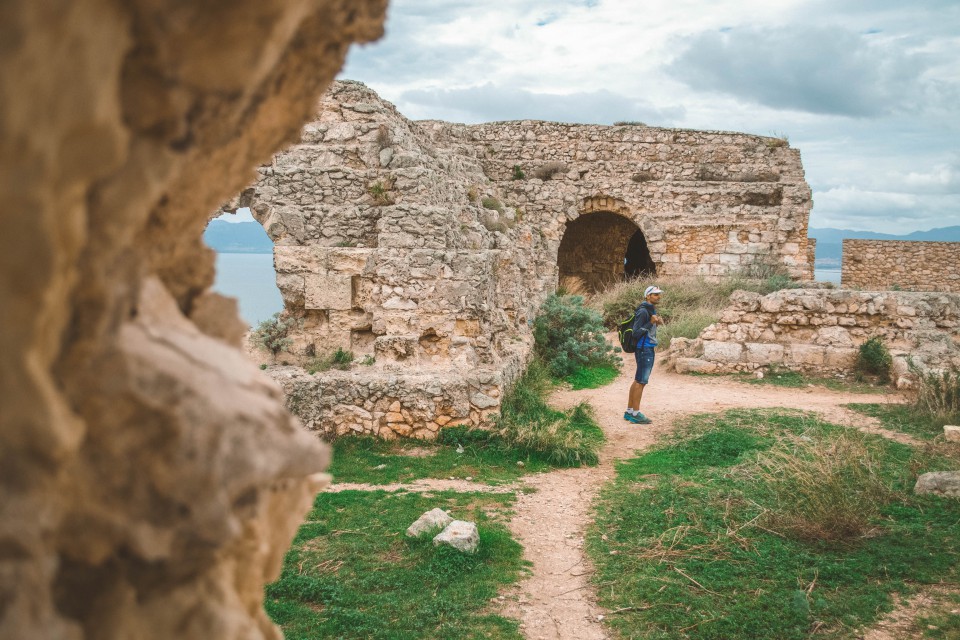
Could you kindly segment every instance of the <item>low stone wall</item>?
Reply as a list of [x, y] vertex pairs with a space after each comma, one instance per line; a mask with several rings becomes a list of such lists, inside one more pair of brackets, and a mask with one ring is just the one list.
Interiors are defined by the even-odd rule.
[[443, 428], [462, 425], [474, 428], [487, 428], [499, 413], [503, 394], [522, 372], [527, 349], [502, 362], [502, 369], [495, 371], [480, 369], [467, 373], [456, 370], [442, 369], [413, 372], [396, 367], [388, 371], [356, 365], [349, 371], [329, 371], [312, 375], [295, 366], [272, 367], [267, 373], [284, 389], [288, 408], [300, 418], [306, 428], [330, 437], [352, 434], [373, 435], [390, 440], [400, 437], [434, 440]]
[[674, 339], [667, 355], [668, 362], [679, 372], [715, 373], [756, 370], [767, 366], [778, 366], [820, 374], [852, 372], [860, 345], [871, 337], [880, 336], [894, 357], [894, 372], [900, 387], [908, 384], [908, 358], [921, 367], [935, 369], [960, 365], [960, 294], [888, 291], [876, 292], [789, 289], [765, 296], [743, 291], [735, 292], [718, 322], [706, 328], [696, 340]]
[[931, 291], [960, 292], [960, 242], [865, 240], [843, 239], [841, 281], [843, 286], [875, 290], [900, 289], [914, 291]]

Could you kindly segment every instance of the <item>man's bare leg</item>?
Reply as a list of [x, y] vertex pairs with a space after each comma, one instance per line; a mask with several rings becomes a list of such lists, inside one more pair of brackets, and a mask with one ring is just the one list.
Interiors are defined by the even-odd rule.
[[646, 385], [633, 381], [630, 387], [628, 397], [628, 404], [629, 408], [635, 411], [639, 411], [640, 404], [645, 386]]

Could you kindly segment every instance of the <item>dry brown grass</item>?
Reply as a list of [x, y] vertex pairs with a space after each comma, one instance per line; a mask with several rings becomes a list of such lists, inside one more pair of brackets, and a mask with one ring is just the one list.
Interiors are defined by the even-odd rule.
[[796, 539], [807, 540], [842, 541], [866, 535], [871, 531], [873, 521], [879, 516], [880, 508], [894, 497], [893, 491], [881, 472], [879, 457], [868, 444], [865, 436], [857, 432], [847, 432], [829, 439], [815, 439], [805, 436], [781, 435], [787, 446], [761, 454], [758, 459], [758, 475], [770, 489], [772, 504], [765, 515], [766, 526]]
[[589, 295], [589, 290], [582, 278], [575, 276], [566, 276], [560, 279], [558, 290], [558, 295], [578, 295], [587, 298]]

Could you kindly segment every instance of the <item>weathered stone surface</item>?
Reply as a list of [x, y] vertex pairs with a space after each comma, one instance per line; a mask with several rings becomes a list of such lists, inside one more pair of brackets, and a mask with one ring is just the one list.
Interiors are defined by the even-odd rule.
[[960, 426], [952, 425], [944, 425], [944, 436], [947, 442], [960, 442]]
[[0, 55], [0, 227], [0, 470], [0, 638], [279, 639], [281, 635], [262, 610], [264, 584], [278, 575], [283, 555], [314, 494], [326, 481], [327, 448], [303, 430], [284, 408], [281, 392], [240, 354], [235, 309], [209, 293], [215, 257], [200, 238], [211, 211], [250, 180], [250, 169], [293, 138], [340, 67], [350, 41], [374, 39], [381, 33], [384, 1], [237, 0], [228, 4], [133, 0], [59, 3], [12, 0], [3, 3]]
[[[697, 340], [674, 339], [665, 359], [669, 367], [686, 368], [683, 358], [698, 358], [714, 364], [717, 372], [750, 371], [762, 366], [779, 365], [820, 375], [827, 373], [850, 373], [854, 368], [860, 344], [875, 336], [881, 337], [893, 355], [893, 377], [899, 388], [913, 384], [910, 362], [922, 370], [938, 370], [960, 365], [960, 294], [888, 291], [872, 292], [826, 289], [788, 289], [761, 297], [754, 293], [735, 292], [718, 322], [706, 328]], [[910, 324], [895, 322], [902, 314], [909, 314]]]
[[[960, 292], [960, 242], [865, 240], [843, 239], [841, 281], [843, 286], [874, 290], [886, 290], [894, 288], [911, 291], [927, 291]], [[909, 317], [914, 315], [912, 308], [908, 306], [899, 309], [898, 317]]]
[[937, 472], [925, 473], [919, 476], [914, 488], [915, 493], [920, 494], [933, 494], [948, 497], [960, 497], [960, 472], [956, 471]]
[[454, 520], [443, 529], [433, 540], [434, 545], [438, 546], [442, 544], [448, 545], [462, 552], [471, 554], [476, 552], [480, 542], [478, 529], [475, 523], [457, 520]]
[[679, 373], [715, 373], [719, 368], [716, 363], [696, 358], [678, 358], [675, 363], [675, 370]]
[[735, 342], [705, 341], [703, 345], [704, 360], [726, 363], [735, 363], [740, 361], [743, 350], [743, 345]]
[[[360, 82], [337, 82], [320, 102], [316, 121], [305, 126], [297, 143], [260, 168], [256, 182], [224, 207], [248, 206], [274, 240], [278, 280], [289, 315], [300, 321], [290, 358], [297, 365], [341, 347], [376, 359], [356, 380], [339, 382], [359, 385], [351, 396], [362, 399], [365, 389], [383, 386], [379, 378], [426, 370], [459, 376], [471, 389], [470, 425], [480, 423], [527, 361], [532, 344], [530, 322], [543, 301], [563, 278], [579, 278], [589, 287], [624, 276], [626, 249], [635, 238], [647, 246], [650, 264], [628, 264], [627, 269], [716, 276], [760, 268], [772, 260], [803, 281], [812, 279], [812, 244], [806, 237], [810, 197], [797, 150], [767, 145], [769, 139], [743, 134], [616, 126], [586, 126], [530, 121], [473, 125], [410, 121]], [[323, 422], [304, 393], [298, 393], [300, 415]], [[445, 413], [409, 423], [420, 434]], [[472, 383], [473, 376], [494, 373], [496, 384]], [[338, 252], [357, 259], [349, 266], [335, 257]], [[514, 165], [524, 170], [528, 179], [514, 180]]]
[[406, 531], [407, 537], [419, 537], [425, 534], [431, 533], [439, 529], [444, 529], [455, 520], [446, 512], [438, 507], [421, 515]]

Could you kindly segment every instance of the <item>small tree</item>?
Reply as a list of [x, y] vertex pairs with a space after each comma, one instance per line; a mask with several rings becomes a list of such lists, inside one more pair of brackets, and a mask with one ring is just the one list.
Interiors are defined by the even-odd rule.
[[561, 378], [572, 374], [580, 367], [610, 366], [617, 367], [619, 363], [615, 348], [605, 341], [602, 317], [598, 312], [583, 305], [583, 297], [576, 295], [559, 295], [553, 294], [546, 300], [534, 322], [534, 335], [537, 352], [550, 369], [552, 375]]
[[892, 357], [888, 349], [879, 336], [875, 336], [860, 345], [855, 367], [858, 374], [874, 376], [881, 382], [889, 382], [892, 365]]
[[275, 359], [280, 352], [289, 350], [293, 343], [288, 334], [296, 326], [296, 322], [292, 317], [282, 318], [278, 311], [269, 319], [261, 322], [251, 335], [251, 342], [257, 347], [269, 351]]

